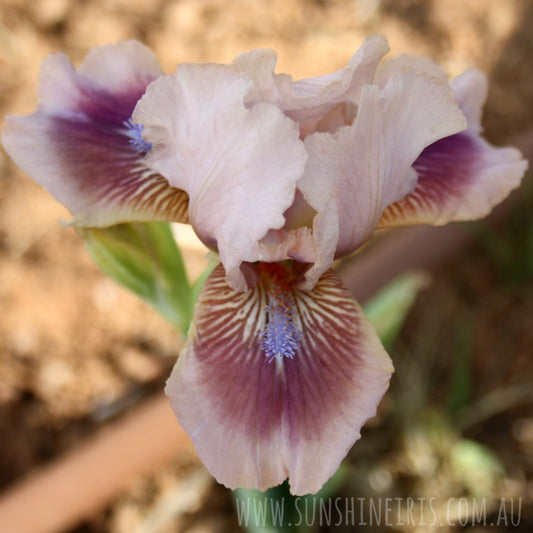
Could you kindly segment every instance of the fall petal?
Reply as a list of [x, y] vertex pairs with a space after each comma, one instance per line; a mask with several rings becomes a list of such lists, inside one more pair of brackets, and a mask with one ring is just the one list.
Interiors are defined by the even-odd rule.
[[391, 226], [424, 223], [440, 225], [453, 221], [478, 219], [485, 216], [514, 189], [518, 187], [527, 167], [527, 163], [518, 150], [511, 148], [498, 148], [491, 145], [479, 135], [481, 110], [487, 91], [486, 77], [480, 72], [472, 69], [467, 71], [453, 81], [452, 85], [458, 102], [468, 121], [468, 129], [463, 132], [444, 138], [427, 147], [412, 165], [418, 174], [417, 185], [413, 192], [386, 209], [380, 221], [380, 226]]
[[105, 119], [125, 120], [129, 119], [136, 103], [144, 92], [148, 84], [163, 73], [154, 55], [148, 47], [136, 41], [122, 41], [116, 44], [98, 47], [90, 51], [76, 72], [65, 54], [54, 54], [47, 57], [42, 64], [39, 91], [40, 108], [51, 114], [66, 115], [78, 112], [84, 115], [89, 114], [94, 118], [99, 116]]
[[[40, 108], [32, 115], [7, 117], [2, 136], [3, 145], [16, 163], [70, 210], [79, 224], [90, 226], [105, 226], [127, 221], [154, 220], [186, 221], [188, 199], [185, 193], [169, 186], [167, 182], [143, 163], [144, 154], [151, 148], [141, 137], [141, 128], [130, 121], [134, 106], [158, 70], [151, 52], [139, 43], [128, 42], [93, 50], [77, 72], [63, 54], [49, 56], [43, 63], [39, 92]], [[111, 81], [113, 69], [118, 76]]]
[[92, 49], [88, 54], [78, 69], [79, 74], [87, 78], [105, 90], [117, 94], [124, 94], [126, 87], [130, 93], [133, 88], [137, 88], [140, 96], [144, 93], [147, 85], [163, 73], [155, 55], [148, 47], [135, 40], [121, 42], [111, 46], [103, 46]]
[[309, 158], [305, 173], [298, 185], [306, 200], [318, 213], [314, 219], [313, 230], [317, 243], [319, 258], [307, 274], [307, 283], [301, 287], [309, 289], [325, 269], [329, 268], [334, 257], [349, 254], [366, 241], [376, 228], [385, 207], [406, 196], [415, 187], [417, 176], [411, 166], [424, 148], [439, 139], [463, 129], [466, 124], [448, 85], [435, 78], [411, 71], [396, 73], [390, 77], [384, 89], [368, 85], [364, 87], [356, 120], [353, 125], [342, 128], [334, 134], [316, 133], [304, 139]]
[[210, 247], [217, 248], [227, 273], [229, 283], [239, 291], [247, 288], [239, 267], [243, 261], [256, 261], [253, 253], [256, 243], [266, 235], [269, 230], [282, 228], [285, 221], [283, 214], [293, 201], [296, 182], [303, 172], [307, 156], [296, 124], [273, 105], [262, 102], [247, 108], [244, 101], [253, 83], [226, 65], [203, 65], [181, 65], [175, 74], [160, 78], [151, 84], [135, 110], [134, 119], [145, 127], [142, 137], [153, 146], [147, 156], [148, 164], [163, 175], [173, 186], [186, 191], [190, 197], [189, 218], [199, 237]]
[[332, 271], [326, 272], [310, 293], [293, 289], [291, 267], [273, 264], [259, 264], [259, 284], [246, 292], [234, 292], [226, 283], [223, 269], [219, 266], [207, 281], [199, 298], [189, 339], [167, 384], [166, 391], [181, 424], [191, 437], [201, 458], [217, 480], [232, 488], [240, 487], [264, 489], [279, 484], [288, 476], [293, 494], [316, 493], [336, 470], [351, 446], [360, 436], [360, 427], [375, 413], [377, 405], [388, 386], [392, 365], [377, 336], [351, 295]]

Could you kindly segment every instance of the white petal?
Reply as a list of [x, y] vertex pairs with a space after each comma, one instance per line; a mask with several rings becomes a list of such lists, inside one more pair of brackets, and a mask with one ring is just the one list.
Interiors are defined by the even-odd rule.
[[262, 101], [270, 102], [281, 108], [286, 114], [299, 123], [302, 137], [318, 129], [322, 131], [332, 131], [338, 123], [343, 125], [350, 122], [351, 109], [344, 109], [347, 103], [354, 107], [358, 102], [362, 86], [372, 81], [378, 63], [389, 49], [386, 39], [381, 36], [370, 36], [363, 44], [344, 69], [328, 75], [300, 80], [293, 82], [291, 76], [274, 73], [277, 57], [273, 50], [257, 50], [240, 55], [231, 64], [231, 68], [253, 81], [253, 85], [246, 98], [247, 104]]
[[77, 72], [64, 54], [52, 54], [43, 61], [41, 68], [41, 78], [39, 88], [39, 102], [42, 109], [51, 114], [68, 115], [84, 110], [91, 100], [97, 99], [99, 90], [106, 95], [116, 96], [115, 106], [129, 108], [130, 115], [136, 102], [144, 92], [148, 84], [163, 73], [154, 55], [147, 47], [136, 41], [125, 41], [112, 45], [102, 46], [91, 50]]
[[134, 40], [120, 42], [114, 45], [102, 46], [92, 49], [79, 67], [78, 72], [106, 90], [120, 94], [127, 88], [138, 85], [146, 87], [147, 83], [163, 74], [162, 70], [154, 53], [146, 45]]
[[248, 105], [260, 102], [269, 102], [279, 106], [291, 95], [293, 83], [291, 76], [284, 74], [275, 74], [275, 68], [277, 61], [277, 54], [274, 50], [268, 49], [259, 49], [241, 54], [234, 59], [230, 66], [234, 71], [244, 75], [254, 83], [245, 98], [245, 103]]
[[299, 80], [294, 83], [293, 92], [290, 102], [285, 103], [285, 109], [295, 109], [312, 107], [324, 104], [331, 105], [347, 100], [357, 103], [362, 85], [372, 82], [378, 64], [389, 49], [386, 37], [375, 35], [366, 39], [361, 47], [354, 55], [345, 68], [337, 72], [323, 76]]
[[412, 71], [421, 74], [438, 79], [442, 82], [447, 83], [447, 76], [440, 66], [431, 58], [424, 56], [417, 56], [408, 54], [404, 54], [395, 58], [385, 61], [378, 66], [374, 80], [374, 83], [381, 88], [385, 87], [390, 77], [396, 73], [408, 71]]
[[350, 118], [353, 113], [350, 107], [358, 104], [363, 86], [372, 82], [377, 66], [384, 55], [390, 50], [385, 38], [381, 36], [371, 36], [366, 40], [344, 69], [329, 75], [301, 80], [294, 83], [292, 97], [281, 104], [286, 114], [300, 123], [301, 132], [303, 137], [315, 131], [334, 131], [334, 127], [338, 125], [340, 121], [333, 121], [333, 125], [327, 123], [326, 117], [336, 108], [341, 115], [346, 115], [344, 124], [351, 123]]

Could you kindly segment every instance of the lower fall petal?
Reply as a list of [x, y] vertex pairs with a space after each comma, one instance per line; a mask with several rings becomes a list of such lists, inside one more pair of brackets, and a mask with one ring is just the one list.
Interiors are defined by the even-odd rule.
[[359, 438], [362, 425], [375, 414], [377, 405], [387, 388], [393, 368], [390, 360], [372, 327], [353, 298], [333, 271], [326, 271], [312, 291], [305, 292], [294, 289], [298, 273], [292, 263], [269, 264], [261, 262], [257, 267], [259, 282], [246, 292], [236, 292], [227, 285], [223, 268], [219, 266], [206, 282], [198, 301], [189, 338], [167, 384], [166, 390], [179, 421], [192, 438], [200, 457], [217, 480], [231, 488], [243, 487], [263, 490], [281, 483], [288, 476], [293, 494], [316, 493], [336, 470], [353, 443]]
[[14, 116], [7, 117], [2, 136], [2, 142], [8, 153], [19, 166], [69, 209], [79, 224], [86, 226], [106, 226], [129, 221], [170, 220], [183, 222], [187, 220], [188, 196], [182, 191], [169, 185], [165, 179], [144, 164], [144, 157], [151, 147], [142, 137], [142, 125], [133, 124], [131, 117], [135, 105], [148, 85], [160, 72], [152, 53], [138, 42], [131, 41], [94, 49], [77, 72], [63, 54], [51, 55], [43, 62], [39, 92], [40, 107], [34, 114], [20, 117]]
[[418, 174], [418, 181], [414, 191], [401, 200], [389, 206], [382, 215], [379, 226], [386, 227], [424, 223], [438, 225], [442, 225], [452, 221], [472, 220], [484, 217], [514, 189], [518, 187], [527, 168], [527, 164], [518, 150], [511, 148], [496, 148], [472, 131], [467, 131], [443, 139], [426, 148], [413, 165]]
[[153, 220], [187, 222], [188, 197], [186, 193], [169, 185], [164, 178], [144, 165], [138, 147], [142, 142], [142, 138], [135, 138], [133, 129], [126, 124], [107, 124], [96, 121], [50, 116], [39, 111], [27, 117], [8, 117], [2, 135], [2, 142], [8, 153], [20, 167], [69, 209], [78, 224], [85, 226], [104, 227], [123, 222], [146, 221]]
[[388, 207], [384, 212], [379, 224], [382, 227], [422, 223], [442, 225], [452, 221], [471, 220], [484, 217], [514, 189], [518, 187], [527, 168], [527, 163], [519, 151], [513, 148], [500, 148], [490, 145], [481, 135], [481, 113], [488, 89], [486, 75], [474, 69], [469, 69], [455, 79], [451, 84], [460, 108], [468, 121], [468, 129], [440, 140], [430, 145], [422, 152], [413, 165], [418, 175], [418, 180], [415, 188], [409, 195]]

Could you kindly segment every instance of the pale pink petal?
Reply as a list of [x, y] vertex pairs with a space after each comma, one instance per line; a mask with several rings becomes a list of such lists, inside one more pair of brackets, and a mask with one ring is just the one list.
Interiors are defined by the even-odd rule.
[[105, 119], [129, 119], [136, 103], [145, 91], [147, 85], [163, 73], [152, 52], [144, 45], [136, 41], [125, 41], [112, 45], [102, 46], [91, 50], [77, 71], [64, 54], [53, 54], [44, 59], [41, 68], [41, 78], [38, 92], [40, 108], [51, 115], [70, 116], [81, 114], [81, 118], [87, 114]]
[[210, 247], [217, 248], [227, 273], [230, 285], [239, 291], [247, 288], [239, 267], [243, 261], [255, 261], [254, 251], [256, 243], [266, 235], [269, 230], [282, 228], [285, 221], [283, 214], [294, 199], [296, 182], [303, 172], [307, 156], [296, 124], [271, 104], [259, 103], [247, 109], [244, 101], [253, 83], [227, 66], [209, 64], [205, 65], [181, 65], [175, 74], [163, 77], [151, 84], [135, 110], [134, 119], [145, 126], [144, 138], [153, 145], [147, 156], [148, 163], [169, 180], [170, 184], [187, 192], [190, 198], [189, 219], [200, 238]]
[[79, 74], [89, 79], [96, 85], [107, 91], [118, 94], [125, 92], [126, 87], [130, 92], [132, 87], [138, 87], [142, 95], [148, 83], [160, 76], [163, 72], [154, 53], [146, 45], [134, 40], [120, 42], [111, 46], [102, 46], [92, 49], [88, 54], [78, 69]]
[[488, 91], [488, 81], [486, 75], [482, 72], [476, 69], [468, 69], [454, 79], [451, 84], [460, 108], [466, 117], [468, 124], [468, 129], [473, 133], [477, 133], [481, 132], [481, 121], [483, 106], [486, 100]]
[[514, 189], [518, 187], [527, 168], [527, 163], [518, 150], [511, 148], [497, 148], [492, 146], [479, 135], [481, 110], [487, 91], [486, 78], [480, 71], [468, 70], [456, 79], [452, 85], [458, 101], [468, 120], [468, 130], [438, 141], [427, 147], [417, 159], [413, 165], [418, 175], [418, 181], [416, 187], [412, 193], [387, 208], [384, 212], [379, 226], [391, 226], [424, 223], [440, 225], [453, 221], [478, 219], [485, 216]]
[[293, 85], [292, 76], [285, 74], [275, 74], [275, 68], [277, 61], [277, 54], [274, 50], [268, 49], [257, 49], [239, 55], [232, 62], [230, 66], [234, 71], [244, 75], [254, 83], [246, 95], [244, 100], [246, 105], [252, 105], [259, 102], [268, 102], [279, 106], [291, 96]]
[[349, 254], [366, 241], [376, 228], [385, 207], [407, 195], [415, 187], [417, 176], [412, 165], [424, 148], [439, 139], [464, 129], [466, 124], [448, 85], [435, 78], [411, 71], [402, 71], [391, 76], [383, 90], [369, 85], [364, 87], [356, 120], [353, 125], [342, 128], [334, 134], [316, 133], [306, 138], [305, 143], [309, 156], [305, 174], [297, 184], [307, 201], [318, 213], [314, 220], [313, 230], [318, 248], [318, 259], [308, 273], [303, 288], [311, 288], [318, 276], [331, 265], [334, 257]]
[[[481, 129], [481, 120], [482, 108], [487, 96], [488, 82], [485, 74], [476, 69], [469, 69], [455, 78], [451, 84], [460, 109], [467, 118], [468, 128], [478, 133]], [[392, 74], [407, 70], [425, 74], [446, 82], [447, 77], [444, 71], [430, 58], [422, 56], [402, 55], [397, 58], [385, 62], [379, 65], [373, 82], [383, 88]]]
[[361, 87], [365, 84], [371, 83], [374, 77], [377, 66], [383, 57], [390, 50], [385, 36], [373, 35], [366, 39], [359, 50], [353, 56], [345, 68], [332, 74], [295, 81], [291, 100], [285, 104], [286, 109], [294, 109], [313, 107], [319, 105], [329, 105], [348, 100], [357, 103], [360, 95]]
[[[135, 104], [157, 72], [153, 57], [145, 47], [134, 41], [100, 48], [89, 55], [81, 70], [86, 71], [88, 76], [78, 73], [63, 55], [59, 54], [48, 57], [43, 64], [40, 89], [40, 108], [32, 115], [20, 117], [13, 116], [7, 117], [1, 143], [16, 163], [70, 210], [79, 224], [90, 226], [106, 226], [126, 221], [159, 220], [186, 221], [188, 197], [184, 192], [169, 186], [168, 182], [143, 163], [144, 155], [150, 146], [142, 140], [139, 127], [132, 124], [130, 120]], [[106, 88], [104, 84], [116, 66], [117, 78]]]
[[398, 72], [413, 71], [427, 76], [436, 78], [442, 82], [447, 83], [447, 76], [440, 66], [431, 58], [424, 56], [418, 56], [407, 54], [403, 54], [399, 56], [383, 62], [378, 66], [373, 82], [381, 88], [385, 87], [390, 77]]
[[274, 74], [278, 54], [271, 50], [255, 50], [238, 56], [231, 65], [232, 69], [245, 75], [249, 79], [253, 81], [253, 85], [246, 97], [247, 105], [262, 101], [272, 103], [283, 110], [287, 115], [299, 123], [302, 137], [316, 130], [323, 131], [334, 131], [337, 127], [351, 122], [354, 117], [362, 86], [371, 82], [378, 63], [389, 50], [386, 39], [381, 36], [370, 36], [363, 44], [344, 69], [328, 75], [300, 80], [293, 83], [290, 76], [283, 74]]
[[366, 39], [361, 47], [343, 70], [325, 76], [300, 80], [294, 83], [292, 97], [281, 104], [285, 113], [299, 123], [301, 131], [303, 137], [315, 131], [326, 131], [333, 132], [337, 127], [351, 123], [356, 113], [356, 107], [359, 102], [363, 86], [372, 82], [377, 67], [381, 59], [390, 50], [387, 41], [383, 36], [374, 35]]
[[259, 264], [259, 284], [246, 292], [234, 292], [226, 283], [223, 269], [219, 266], [213, 273], [202, 290], [196, 309], [190, 336], [167, 384], [166, 390], [181, 425], [189, 433], [200, 457], [217, 480], [231, 488], [243, 487], [263, 490], [279, 484], [288, 476], [292, 494], [316, 493], [336, 470], [354, 442], [359, 438], [362, 425], [375, 414], [377, 405], [387, 389], [393, 365], [370, 324], [353, 298], [332, 271], [327, 271], [310, 293], [294, 290], [292, 283], [296, 274], [290, 266]]

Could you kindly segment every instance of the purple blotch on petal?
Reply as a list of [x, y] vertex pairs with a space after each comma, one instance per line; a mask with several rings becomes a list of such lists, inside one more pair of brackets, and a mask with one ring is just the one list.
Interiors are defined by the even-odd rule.
[[[233, 291], [226, 283], [224, 269], [219, 266], [206, 282], [197, 303], [192, 332], [165, 389], [182, 426], [191, 436], [200, 456], [217, 479], [228, 486], [264, 489], [279, 484], [288, 476], [293, 494], [315, 493], [334, 472], [352, 444], [360, 435], [360, 428], [367, 419], [375, 414], [376, 406], [387, 388], [392, 366], [377, 337], [351, 295], [332, 271], [325, 272], [312, 291], [299, 291], [293, 287], [299, 275], [288, 265], [259, 263], [259, 283], [246, 292]], [[265, 332], [274, 318], [264, 316], [279, 304], [280, 294], [290, 299], [291, 322], [285, 310], [275, 309], [282, 330], [295, 328], [300, 334], [293, 357], [274, 355], [271, 361], [265, 355]], [[270, 341], [274, 344], [287, 339], [285, 330], [276, 340], [272, 332]]]
[[435, 142], [424, 149], [413, 165], [419, 174], [419, 182], [432, 182], [433, 186], [437, 185], [443, 191], [452, 191], [456, 188], [466, 185], [470, 179], [474, 179], [476, 175], [470, 171], [476, 166], [479, 155], [479, 149], [473, 136], [467, 132], [462, 132], [444, 138]]

